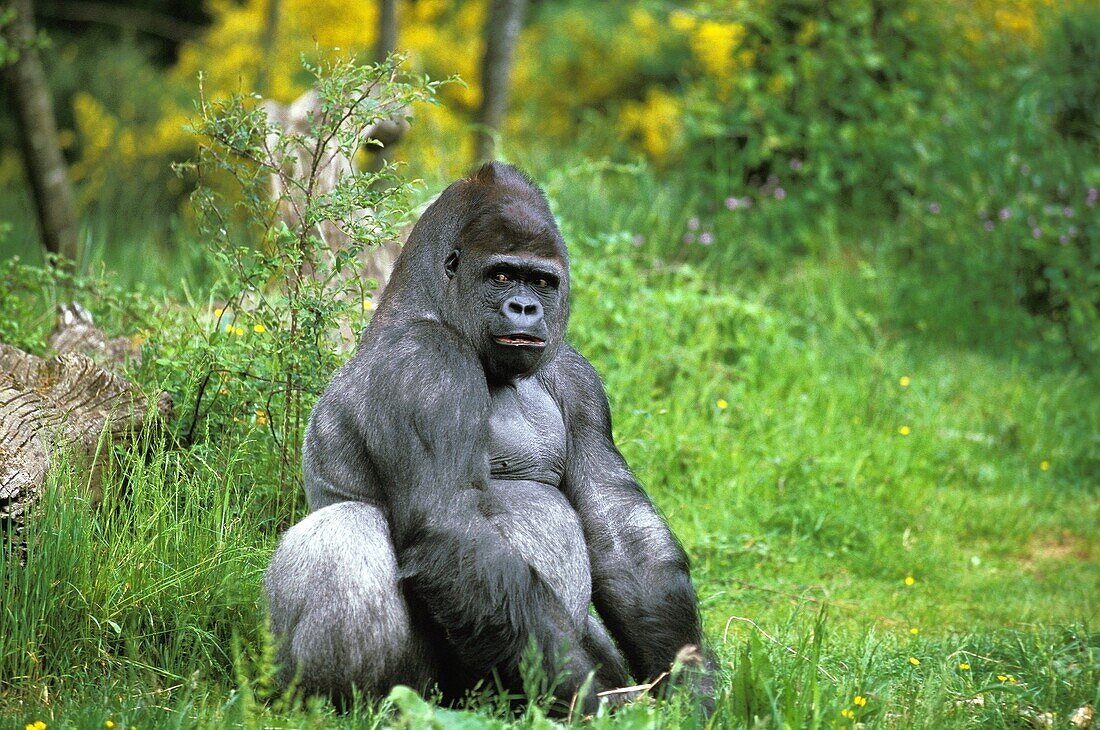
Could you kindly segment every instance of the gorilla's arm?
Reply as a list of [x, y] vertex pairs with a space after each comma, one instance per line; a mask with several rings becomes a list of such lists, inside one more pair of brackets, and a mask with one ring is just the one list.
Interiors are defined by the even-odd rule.
[[638, 679], [652, 679], [669, 668], [679, 650], [687, 643], [702, 647], [702, 632], [695, 591], [691, 581], [686, 554], [633, 476], [613, 441], [609, 406], [601, 381], [591, 365], [569, 347], [556, 360], [550, 376], [552, 389], [565, 414], [568, 443], [564, 491], [580, 515], [589, 550], [593, 581], [593, 602]]
[[[567, 702], [594, 666], [559, 599], [536, 571], [511, 548], [491, 521], [492, 507], [485, 489], [489, 479], [488, 444], [489, 398], [482, 367], [471, 349], [447, 327], [434, 322], [417, 322], [381, 335], [366, 346], [371, 352], [358, 354], [339, 381], [356, 390], [354, 397], [340, 397], [337, 402], [353, 404], [358, 431], [364, 443], [371, 444], [366, 470], [376, 475], [390, 522], [400, 572], [443, 631], [465, 667], [475, 677], [486, 676], [495, 668], [512, 687], [518, 684], [518, 662], [533, 636], [551, 673], [562, 648], [569, 645], [567, 679], [557, 692]], [[380, 372], [370, 372], [365, 364], [386, 362]]]

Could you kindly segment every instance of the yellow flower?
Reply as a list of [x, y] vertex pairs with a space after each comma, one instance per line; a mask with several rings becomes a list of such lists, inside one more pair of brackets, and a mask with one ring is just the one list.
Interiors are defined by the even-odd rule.
[[258, 323], [254, 325], [253, 330], [257, 333], [262, 334], [267, 330], [263, 324]]
[[841, 711], [842, 716], [848, 719], [854, 719], [855, 715], [854, 711], [849, 708], [846, 708]]
[[863, 707], [867, 704], [867, 700], [863, 695], [858, 695], [854, 698], [853, 702], [856, 706]]
[[362, 302], [362, 309], [365, 311], [369, 311], [374, 309], [374, 305], [373, 301], [365, 298]]
[[225, 326], [225, 330], [227, 333], [231, 333], [234, 331], [234, 327], [232, 323], [227, 323]]
[[915, 636], [919, 634], [919, 628], [915, 627], [910, 627], [909, 632], [910, 634]]
[[223, 315], [224, 311], [222, 308], [216, 308], [214, 311], [214, 316], [218, 318], [219, 318]]
[[112, 720], [108, 719], [105, 723], [105, 727], [109, 730], [115, 727], [115, 724]]
[[1040, 469], [1043, 471], [1048, 471], [1050, 467], [1050, 462], [1046, 460], [1042, 460], [1040, 464]]
[[970, 670], [970, 666], [969, 663], [964, 662], [959, 664], [959, 669], [962, 671], [966, 671]]
[[268, 420], [266, 412], [261, 409], [256, 411], [256, 421], [257, 425], [262, 426], [266, 425]]
[[907, 575], [903, 582], [907, 586], [911, 586], [915, 584], [915, 578], [911, 575]]
[[914, 657], [910, 657], [909, 659], [909, 663], [913, 666], [915, 667], [920, 665], [921, 664], [920, 660]]
[[1005, 675], [997, 675], [997, 676], [998, 681], [1005, 682], [1009, 678]]
[[903, 388], [907, 388], [910, 384], [911, 381], [909, 376], [901, 376], [899, 379], [899, 385]]
[[718, 399], [716, 403], [718, 408], [723, 410], [727, 408], [729, 404], [726, 400], [722, 399]]
[[242, 336], [244, 333], [244, 329], [241, 327], [236, 327], [234, 330], [234, 334], [237, 336]]
[[907, 436], [911, 433], [911, 429], [908, 425], [904, 425], [898, 428], [898, 433], [903, 436]]

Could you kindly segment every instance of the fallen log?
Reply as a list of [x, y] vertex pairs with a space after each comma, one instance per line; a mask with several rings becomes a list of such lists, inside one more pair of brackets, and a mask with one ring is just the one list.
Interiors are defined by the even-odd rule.
[[102, 496], [100, 477], [112, 444], [132, 447], [138, 437], [170, 416], [171, 401], [166, 392], [151, 400], [134, 384], [112, 369], [135, 355], [136, 346], [123, 340], [109, 340], [94, 324], [89, 313], [78, 305], [62, 306], [57, 327], [49, 340], [61, 354], [46, 359], [0, 342], [0, 534], [15, 544], [20, 544], [26, 519], [43, 494], [49, 469], [61, 452], [87, 474], [88, 499], [97, 504]]

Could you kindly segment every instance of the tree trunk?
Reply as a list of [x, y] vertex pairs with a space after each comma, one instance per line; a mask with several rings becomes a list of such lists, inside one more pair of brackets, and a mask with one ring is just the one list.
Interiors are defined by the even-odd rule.
[[268, 0], [264, 15], [264, 24], [262, 29], [260, 42], [261, 48], [261, 57], [260, 66], [257, 70], [255, 85], [256, 92], [267, 95], [270, 75], [269, 69], [275, 62], [275, 48], [277, 40], [280, 11], [280, 0]]
[[379, 0], [379, 14], [378, 35], [375, 47], [375, 60], [380, 63], [385, 60], [388, 55], [395, 50], [397, 43], [397, 0]]
[[59, 143], [53, 107], [43, 68], [35, 45], [35, 33], [31, 0], [10, 0], [7, 4], [14, 12], [14, 17], [4, 30], [7, 42], [18, 54], [17, 60], [4, 70], [9, 99], [18, 121], [20, 147], [28, 179], [31, 186], [44, 246], [50, 252], [60, 254], [71, 262], [77, 258], [77, 219], [73, 193]]
[[482, 100], [477, 119], [476, 155], [478, 162], [494, 157], [496, 144], [508, 105], [510, 77], [514, 59], [514, 53], [522, 23], [526, 0], [492, 0], [485, 28], [485, 40], [486, 44], [481, 70]]

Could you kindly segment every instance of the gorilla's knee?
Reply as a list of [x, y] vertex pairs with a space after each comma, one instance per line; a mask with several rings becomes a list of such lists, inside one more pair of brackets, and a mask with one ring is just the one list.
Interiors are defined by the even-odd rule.
[[350, 696], [353, 686], [362, 692], [383, 694], [395, 684], [409, 684], [423, 691], [434, 675], [429, 648], [414, 627], [398, 581], [397, 567], [388, 527], [381, 510], [361, 502], [343, 502], [315, 511], [288, 531], [279, 544], [264, 579], [273, 635], [279, 643], [280, 678], [285, 686], [295, 679], [304, 694], [322, 694], [335, 698]]

